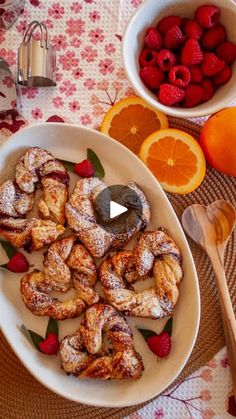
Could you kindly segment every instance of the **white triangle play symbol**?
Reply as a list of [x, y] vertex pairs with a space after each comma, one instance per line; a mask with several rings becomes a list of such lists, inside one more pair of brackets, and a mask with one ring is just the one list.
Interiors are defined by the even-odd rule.
[[118, 216], [128, 211], [128, 208], [125, 207], [121, 205], [114, 201], [110, 201], [110, 218], [113, 218]]

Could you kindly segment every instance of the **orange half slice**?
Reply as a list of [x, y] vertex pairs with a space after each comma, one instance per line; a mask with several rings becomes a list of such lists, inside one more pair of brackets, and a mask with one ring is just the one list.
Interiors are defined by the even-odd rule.
[[175, 129], [164, 129], [153, 133], [145, 140], [141, 146], [139, 154], [140, 158], [149, 168], [160, 183], [164, 190], [174, 193], [185, 194], [192, 192], [201, 184], [204, 178], [206, 170], [206, 164], [203, 152], [197, 141], [190, 135], [182, 131]]

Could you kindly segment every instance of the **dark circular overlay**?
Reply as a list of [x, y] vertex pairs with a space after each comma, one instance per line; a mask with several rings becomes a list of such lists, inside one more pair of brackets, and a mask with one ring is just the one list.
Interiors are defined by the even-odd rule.
[[[107, 231], [114, 234], [120, 234], [128, 232], [132, 230], [137, 227], [140, 222], [142, 218], [143, 210], [141, 201], [137, 193], [133, 189], [123, 185], [113, 185], [106, 188], [101, 192], [97, 196], [94, 203], [94, 207], [96, 219], [99, 225], [100, 225]], [[115, 217], [111, 218], [110, 215], [110, 210], [111, 200], [127, 208], [127, 211]]]

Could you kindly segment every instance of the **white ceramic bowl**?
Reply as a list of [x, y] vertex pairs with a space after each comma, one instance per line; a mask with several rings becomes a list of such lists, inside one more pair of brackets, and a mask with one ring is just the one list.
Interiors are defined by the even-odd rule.
[[218, 89], [211, 100], [193, 108], [169, 107], [162, 104], [158, 101], [156, 97], [143, 83], [139, 75], [139, 67], [138, 58], [144, 42], [144, 35], [147, 27], [156, 25], [159, 20], [168, 15], [178, 15], [182, 17], [188, 17], [192, 16], [199, 5], [208, 4], [214, 4], [221, 8], [221, 15], [220, 20], [225, 26], [227, 30], [229, 40], [236, 43], [236, 3], [232, 0], [196, 0], [192, 1], [186, 0], [147, 0], [137, 11], [128, 24], [123, 39], [123, 55], [124, 65], [129, 79], [138, 95], [155, 108], [162, 111], [167, 114], [179, 117], [197, 117], [212, 114], [225, 107], [236, 97], [236, 61], [233, 66], [233, 74], [231, 80], [223, 86]]
[[[164, 192], [155, 178], [142, 162], [130, 151], [118, 142], [96, 131], [75, 125], [46, 123], [28, 127], [17, 132], [0, 147], [0, 181], [14, 175], [14, 168], [17, 160], [27, 147], [34, 146], [39, 146], [47, 149], [59, 158], [74, 161], [80, 161], [85, 158], [87, 147], [92, 148], [99, 156], [103, 164], [106, 174], [104, 181], [108, 184], [126, 184], [133, 179], [143, 189], [151, 205], [152, 213], [152, 220], [147, 229], [155, 229], [160, 226], [165, 226], [180, 248], [183, 258], [184, 278], [180, 287], [180, 297], [175, 310], [172, 339], [172, 349], [168, 357], [158, 362], [156, 356], [149, 351], [145, 342], [135, 326], [151, 329], [160, 332], [167, 320], [157, 320], [134, 318], [126, 318], [133, 329], [135, 347], [142, 356], [145, 368], [142, 378], [136, 381], [112, 380], [105, 382], [97, 380], [82, 380], [72, 376], [67, 376], [60, 367], [60, 361], [58, 357], [48, 357], [38, 352], [20, 332], [19, 327], [23, 324], [28, 328], [44, 336], [48, 319], [43, 317], [34, 316], [25, 306], [22, 300], [19, 287], [22, 274], [15, 274], [8, 271], [0, 271], [0, 328], [18, 357], [35, 378], [57, 394], [77, 402], [98, 406], [117, 407], [132, 405], [146, 401], [154, 397], [170, 385], [183, 368], [192, 350], [198, 332], [200, 313], [200, 299], [197, 276], [192, 256], [186, 239], [177, 217]], [[80, 317], [59, 322], [59, 339], [76, 331], [80, 322]], [[45, 249], [27, 256], [36, 269], [42, 269], [43, 253]], [[4, 256], [0, 245], [0, 263], [5, 263]], [[71, 175], [70, 188], [79, 177]]]

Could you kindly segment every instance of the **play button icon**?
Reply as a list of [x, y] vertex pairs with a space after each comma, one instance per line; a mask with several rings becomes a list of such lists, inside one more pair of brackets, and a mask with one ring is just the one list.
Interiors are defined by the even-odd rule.
[[144, 229], [145, 229], [150, 219], [150, 207], [143, 192], [134, 182], [130, 182], [128, 186], [122, 185], [113, 185], [105, 188], [98, 194], [94, 202], [94, 206], [95, 216], [98, 224], [102, 226], [107, 231], [119, 236], [122, 242], [122, 235]]
[[114, 201], [110, 201], [110, 218], [112, 219], [119, 216], [124, 213], [128, 211], [128, 208], [123, 206], [118, 203]]

